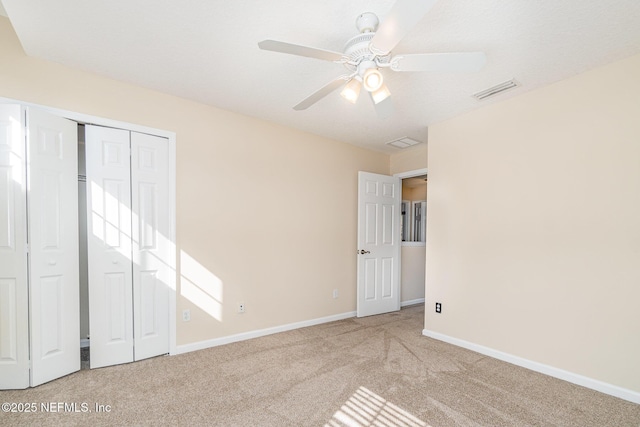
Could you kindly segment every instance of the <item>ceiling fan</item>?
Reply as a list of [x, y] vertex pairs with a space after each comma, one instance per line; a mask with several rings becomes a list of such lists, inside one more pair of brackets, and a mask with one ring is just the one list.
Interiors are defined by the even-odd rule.
[[484, 53], [476, 52], [405, 54], [395, 56], [390, 53], [399, 42], [422, 18], [438, 0], [397, 0], [385, 20], [381, 23], [376, 15], [369, 12], [359, 15], [356, 20], [356, 27], [360, 33], [349, 40], [346, 44], [343, 53], [272, 40], [265, 40], [258, 43], [260, 49], [319, 59], [343, 64], [349, 73], [341, 75], [312, 94], [293, 107], [296, 111], [306, 109], [342, 86], [341, 96], [352, 103], [356, 103], [362, 86], [369, 93], [377, 113], [382, 118], [390, 116], [393, 111], [393, 105], [390, 101], [390, 91], [384, 83], [384, 78], [381, 69], [388, 69], [399, 72], [420, 71], [443, 72], [476, 71], [482, 68], [486, 61]]

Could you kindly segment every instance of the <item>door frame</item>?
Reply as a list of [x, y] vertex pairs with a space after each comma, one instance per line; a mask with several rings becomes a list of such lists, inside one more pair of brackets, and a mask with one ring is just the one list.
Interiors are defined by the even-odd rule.
[[[423, 175], [428, 175], [428, 168], [422, 168], [393, 174], [394, 177], [398, 177], [402, 180], [406, 178], [411, 178]], [[424, 303], [426, 299], [426, 282], [425, 285], [425, 297], [417, 300], [401, 301], [401, 307], [415, 304]], [[419, 246], [416, 244], [411, 244], [414, 242], [401, 242], [400, 261], [400, 265], [402, 265], [402, 246]], [[401, 281], [400, 286], [402, 286], [402, 275], [400, 279]], [[425, 266], [426, 264], [426, 257], [425, 259]], [[428, 216], [427, 219], [428, 222]], [[425, 244], [426, 247], [426, 241]]]
[[169, 146], [169, 202], [170, 230], [168, 238], [171, 243], [170, 259], [173, 272], [170, 277], [169, 308], [169, 355], [178, 354], [176, 347], [176, 285], [177, 281], [176, 244], [176, 133], [169, 131], [145, 126], [101, 117], [47, 106], [10, 98], [0, 97], [0, 103], [6, 103], [19, 104], [23, 106], [37, 108], [58, 116], [74, 121], [80, 124], [92, 124], [105, 127], [110, 127], [167, 138]]
[[391, 176], [397, 177], [402, 179], [415, 177], [423, 175], [428, 175], [428, 168], [420, 168], [422, 169], [413, 170], [394, 174]]

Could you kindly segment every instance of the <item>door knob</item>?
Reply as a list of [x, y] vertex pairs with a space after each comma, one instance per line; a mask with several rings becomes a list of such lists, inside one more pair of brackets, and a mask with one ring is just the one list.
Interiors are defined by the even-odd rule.
[[371, 252], [369, 251], [363, 250], [359, 250], [358, 253], [361, 254], [368, 254]]
[[50, 259], [48, 262], [49, 265], [54, 266], [57, 264], [57, 261], [53, 259]]

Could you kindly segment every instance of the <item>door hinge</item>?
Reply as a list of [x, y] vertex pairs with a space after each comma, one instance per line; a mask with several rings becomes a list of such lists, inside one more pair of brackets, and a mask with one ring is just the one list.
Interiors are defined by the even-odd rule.
[[25, 251], [28, 255], [29, 253], [29, 244], [26, 244], [25, 247]]

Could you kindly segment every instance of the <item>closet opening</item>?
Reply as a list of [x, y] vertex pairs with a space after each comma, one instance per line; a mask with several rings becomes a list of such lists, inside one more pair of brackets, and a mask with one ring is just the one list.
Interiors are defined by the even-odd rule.
[[89, 308], [88, 270], [87, 249], [87, 209], [86, 186], [85, 132], [85, 128], [84, 124], [78, 124], [78, 210], [79, 240], [79, 267], [80, 321], [80, 351], [81, 369], [89, 369], [90, 365], [90, 341]]

